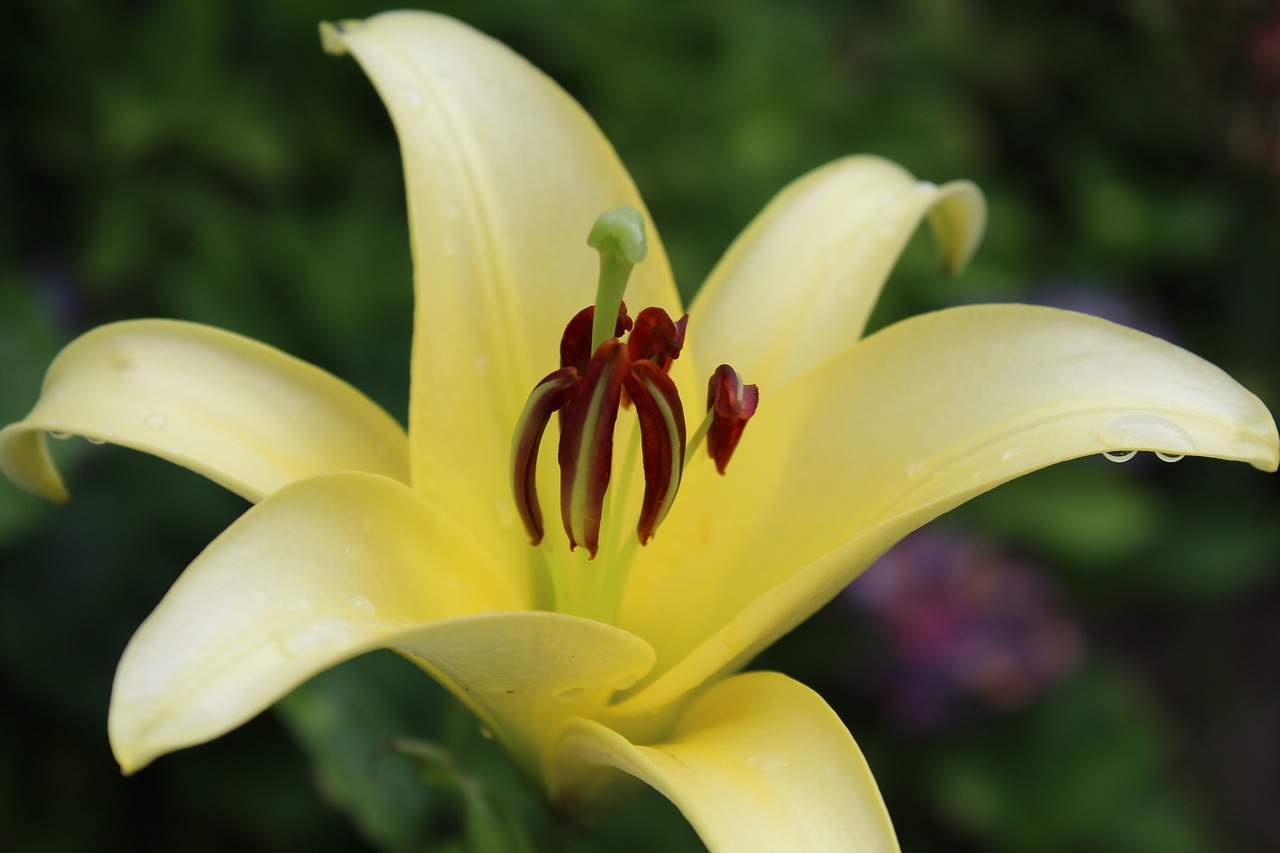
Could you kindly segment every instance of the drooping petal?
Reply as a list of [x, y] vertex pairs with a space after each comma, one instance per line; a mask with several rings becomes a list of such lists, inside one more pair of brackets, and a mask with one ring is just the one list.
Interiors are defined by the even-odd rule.
[[683, 714], [667, 742], [651, 746], [635, 745], [618, 733], [594, 721], [574, 721], [556, 750], [552, 779], [552, 797], [569, 810], [590, 807], [593, 797], [606, 796], [618, 771], [634, 776], [660, 791], [679, 808], [711, 851], [897, 851], [896, 837], [875, 782], [863, 756], [842, 722], [815, 692], [777, 673], [754, 672], [727, 679], [698, 696]]
[[434, 676], [474, 712], [530, 779], [540, 783], [544, 779], [546, 758], [570, 719], [595, 716], [616, 691], [629, 688], [650, 670], [655, 656], [651, 647], [640, 638], [612, 626], [594, 620], [547, 611], [526, 611], [488, 614], [425, 625], [395, 637], [395, 647]]
[[408, 488], [388, 478], [360, 473], [335, 473], [295, 482], [266, 497], [223, 533], [188, 568], [132, 638], [117, 670], [108, 722], [111, 743], [122, 768], [133, 772], [161, 754], [211, 739], [246, 721], [315, 673], [364, 651], [394, 643], [397, 633], [434, 620], [526, 606], [470, 535]]
[[717, 364], [726, 361], [770, 393], [860, 337], [883, 284], [920, 220], [928, 214], [948, 273], [959, 274], [975, 250], [985, 224], [985, 202], [978, 188], [964, 180], [939, 186], [919, 181], [899, 166], [877, 157], [857, 156], [835, 161], [797, 180], [776, 196], [730, 247], [689, 309], [697, 374], [708, 377]]
[[1261, 402], [1215, 366], [1168, 343], [1096, 318], [1048, 308], [1005, 305], [959, 308], [910, 318], [865, 340], [772, 396], [752, 422], [751, 438], [738, 449], [730, 475], [751, 486], [713, 492], [694, 468], [686, 472], [681, 507], [649, 548], [643, 568], [633, 569], [619, 625], [653, 641], [664, 675], [631, 701], [633, 711], [668, 701], [717, 671], [734, 668], [812, 613], [898, 539], [941, 513], [1001, 483], [1059, 461], [1108, 451], [1139, 450], [1246, 461], [1263, 470], [1276, 470], [1278, 449], [1275, 421]]
[[116, 323], [94, 329], [69, 344], [49, 367], [38, 404], [26, 418], [0, 431], [0, 470], [22, 487], [55, 501], [67, 496], [49, 455], [44, 432], [79, 436], [141, 450], [195, 470], [254, 502], [292, 481], [330, 471], [359, 470], [408, 481], [408, 447], [403, 429], [380, 407], [336, 377], [266, 345], [212, 327], [166, 320], [142, 320]]
[[[328, 29], [324, 35], [330, 51], [350, 51], [369, 75], [390, 112], [400, 139], [406, 175], [417, 294], [410, 422], [414, 484], [473, 529], [506, 533], [486, 536], [486, 545], [505, 566], [528, 566], [535, 557], [505, 496], [510, 435], [529, 390], [556, 363], [558, 338], [566, 323], [593, 295], [600, 258], [585, 242], [598, 215], [624, 204], [645, 210], [633, 183], [595, 124], [562, 89], [505, 46], [449, 18], [418, 12], [394, 12]], [[649, 253], [630, 280], [628, 300], [641, 305], [657, 304], [679, 313], [679, 301], [655, 226], [647, 222]]]

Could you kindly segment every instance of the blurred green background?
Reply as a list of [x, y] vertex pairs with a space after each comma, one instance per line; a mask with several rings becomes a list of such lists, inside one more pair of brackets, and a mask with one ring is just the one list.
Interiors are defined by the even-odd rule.
[[[1280, 405], [1280, 204], [1280, 14], [1270, 0], [1119, 0], [1112, 2], [737, 0], [558, 2], [434, 3], [500, 39], [550, 73], [595, 115], [648, 199], [687, 296], [733, 237], [786, 182], [843, 153], [879, 152], [932, 181], [971, 177], [987, 191], [992, 215], [984, 246], [962, 280], [942, 280], [927, 233], [913, 242], [888, 287], [876, 324], [934, 307], [980, 301], [1040, 301], [1098, 312], [1172, 339], [1224, 367], [1274, 408]], [[903, 637], [901, 623], [923, 612], [909, 599], [835, 602], [757, 662], [804, 680], [831, 701], [867, 752], [907, 851], [1269, 851], [1280, 841], [1280, 481], [1242, 466], [1190, 459], [1172, 467], [1143, 457], [1121, 468], [1096, 458], [1056, 467], [993, 492], [944, 519], [945, 533], [900, 558], [903, 576], [951, 579], [926, 596], [947, 629]], [[23, 416], [54, 353], [77, 334], [107, 320], [156, 315], [211, 323], [267, 341], [345, 377], [401, 417], [406, 409], [410, 273], [398, 155], [389, 120], [355, 63], [321, 53], [315, 23], [380, 11], [367, 1], [15, 0], [5, 7], [9, 39], [0, 64], [0, 423]], [[127, 640], [184, 565], [245, 508], [240, 500], [190, 474], [131, 452], [74, 441], [59, 446], [74, 500], [56, 509], [0, 483], [0, 835], [6, 850], [356, 850], [373, 840], [391, 849], [466, 849], [468, 812], [534, 810], [468, 717], [394, 655], [372, 655], [318, 679], [271, 713], [213, 744], [165, 758], [132, 779], [121, 777], [108, 752], [104, 722], [114, 666]], [[656, 795], [646, 795], [614, 821], [590, 833], [541, 822], [533, 830], [547, 849], [699, 849], [683, 820]], [[1060, 656], [993, 691], [965, 675], [951, 652], [994, 636], [1014, 651], [1050, 635]], [[424, 771], [385, 748], [395, 734], [431, 739], [449, 752]], [[947, 616], [991, 575], [1031, 590]]]

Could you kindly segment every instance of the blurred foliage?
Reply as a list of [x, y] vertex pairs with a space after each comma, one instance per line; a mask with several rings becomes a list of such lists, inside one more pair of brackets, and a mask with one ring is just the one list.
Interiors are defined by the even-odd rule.
[[[684, 3], [455, 0], [434, 5], [506, 41], [579, 97], [614, 142], [652, 207], [686, 296], [769, 196], [805, 171], [846, 152], [876, 151], [931, 180], [972, 177], [991, 198], [989, 238], [962, 281], [942, 281], [926, 235], [910, 246], [874, 322], [959, 302], [1108, 297], [1129, 322], [1158, 331], [1226, 368], [1273, 406], [1280, 403], [1279, 289], [1280, 17], [1266, 0], [1124, 0], [1116, 3], [784, 0], [694, 0]], [[401, 417], [406, 407], [410, 267], [396, 144], [384, 111], [356, 66], [319, 51], [316, 21], [378, 12], [368, 0], [257, 3], [204, 0], [14, 0], [5, 8], [13, 37], [0, 60], [0, 421], [23, 415], [55, 350], [81, 331], [108, 320], [157, 314], [215, 324], [270, 342], [344, 376]], [[1086, 661], [1076, 675], [1028, 709], [968, 718], [928, 737], [904, 732], [879, 710], [863, 677], [876, 642], [837, 601], [759, 661], [805, 680], [833, 703], [867, 752], [908, 850], [1270, 850], [1280, 843], [1280, 663], [1277, 483], [1242, 467], [1192, 460], [1170, 467], [1144, 458], [1120, 468], [1092, 458], [1026, 478], [963, 507], [952, 521], [1050, 567], [1086, 635]], [[184, 565], [243, 509], [242, 502], [194, 476], [130, 452], [66, 442], [58, 448], [76, 500], [56, 510], [0, 485], [0, 835], [10, 850], [172, 849], [225, 850], [469, 849], [467, 810], [510, 809], [526, 818], [537, 843], [562, 849], [699, 849], [671, 806], [651, 792], [600, 829], [584, 832], [549, 821], [467, 716], [404, 661], [378, 654], [334, 670], [242, 730], [122, 779], [109, 756], [104, 724], [112, 671], [127, 639]], [[431, 740], [433, 774], [385, 747], [401, 736]]]

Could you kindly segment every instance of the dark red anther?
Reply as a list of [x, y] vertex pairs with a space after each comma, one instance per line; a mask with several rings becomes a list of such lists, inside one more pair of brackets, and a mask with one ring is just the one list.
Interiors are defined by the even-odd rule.
[[641, 443], [645, 489], [637, 531], [640, 543], [645, 544], [666, 515], [674, 499], [679, 486], [686, 448], [686, 436], [684, 415], [676, 386], [669, 376], [651, 361], [641, 360], [633, 362], [625, 380], [625, 387], [635, 405], [641, 431]]
[[624, 379], [631, 367], [625, 345], [615, 337], [605, 341], [590, 359], [579, 383], [563, 411], [559, 452], [561, 472], [561, 507], [564, 526], [572, 547], [585, 546], [592, 558], [596, 555], [604, 499], [611, 475], [613, 436]]
[[568, 403], [580, 381], [578, 371], [572, 366], [562, 368], [550, 374], [538, 383], [528, 399], [517, 423], [513, 438], [511, 461], [512, 485], [518, 512], [534, 546], [539, 544], [543, 535], [543, 521], [536, 490], [536, 469], [538, 449], [551, 414]]
[[[581, 373], [585, 372], [587, 364], [593, 353], [592, 344], [592, 326], [594, 318], [595, 306], [588, 306], [576, 314], [569, 322], [562, 336], [560, 348], [560, 366], [573, 366]], [[613, 337], [618, 337], [632, 329], [632, 321], [627, 312], [625, 301], [620, 303], [619, 314]]]
[[744, 385], [741, 376], [729, 365], [721, 364], [709, 379], [707, 410], [714, 415], [706, 437], [709, 453], [715, 461], [719, 473], [723, 475], [747, 422], [754, 414], [758, 405], [758, 388], [754, 385]]
[[688, 317], [687, 313], [679, 321], [673, 322], [667, 312], [658, 307], [650, 307], [640, 311], [628, 338], [628, 349], [632, 362], [651, 361], [665, 372], [669, 371], [671, 362], [679, 356], [683, 346]]

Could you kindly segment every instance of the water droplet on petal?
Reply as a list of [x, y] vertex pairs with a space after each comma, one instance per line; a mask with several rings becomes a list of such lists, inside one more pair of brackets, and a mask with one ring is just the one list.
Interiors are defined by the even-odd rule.
[[553, 694], [555, 699], [564, 702], [568, 702], [573, 701], [583, 696], [586, 692], [585, 687], [577, 686], [560, 690]]
[[361, 533], [367, 535], [371, 532], [372, 526], [372, 522], [370, 518], [366, 517], [362, 519], [361, 526]]
[[347, 649], [359, 642], [363, 637], [363, 632], [356, 626], [348, 622], [336, 619], [317, 618], [307, 620], [283, 629], [277, 636], [277, 643], [280, 649], [285, 655], [293, 657], [304, 657], [330, 654]]
[[425, 102], [422, 93], [415, 87], [406, 87], [404, 91], [406, 100], [412, 109], [416, 111], [420, 111], [424, 108]]
[[158, 413], [151, 413], [146, 419], [146, 425], [151, 428], [156, 429], [161, 429], [167, 426], [168, 421], [165, 415]]
[[359, 557], [359, 552], [356, 546], [352, 544], [345, 545], [344, 551], [349, 560], [356, 561]]
[[1014, 447], [1006, 449], [1001, 456], [1002, 461], [1009, 461], [1024, 453], [1023, 448], [1019, 447]]
[[487, 740], [493, 740], [495, 736], [491, 729], [483, 725], [479, 726], [479, 731], [482, 737]]
[[1183, 428], [1164, 417], [1150, 413], [1134, 411], [1117, 415], [1102, 428], [1098, 439], [1105, 445], [1119, 449], [1158, 447], [1170, 453], [1191, 453], [1196, 449], [1193, 439]]
[[937, 186], [934, 182], [923, 180], [922, 181], [918, 181], [915, 188], [918, 193], [925, 194], [931, 194], [937, 190]]
[[914, 477], [921, 473], [926, 466], [926, 462], [922, 460], [913, 463], [909, 466], [906, 473], [908, 477]]
[[290, 610], [308, 612], [312, 607], [312, 603], [308, 597], [300, 596], [293, 599], [288, 606]]
[[1161, 460], [1168, 463], [1172, 463], [1180, 461], [1185, 458], [1185, 454], [1171, 454], [1159, 451], [1154, 454]]
[[1136, 449], [1127, 451], [1106, 451], [1102, 454], [1106, 459], [1112, 462], [1119, 463], [1127, 462], [1135, 457], [1137, 453]]
[[771, 772], [785, 768], [790, 763], [791, 757], [788, 753], [772, 751], [755, 753], [744, 761], [744, 765], [751, 769], [762, 772]]
[[71, 438], [71, 433], [58, 431], [50, 431], [48, 434], [51, 439], [64, 440]]
[[86, 436], [86, 441], [91, 444], [96, 445], [102, 445], [105, 443], [105, 439], [96, 437]]
[[346, 600], [346, 605], [350, 608], [363, 614], [372, 614], [376, 613], [376, 607], [371, 601], [364, 597], [359, 595], [351, 595]]

